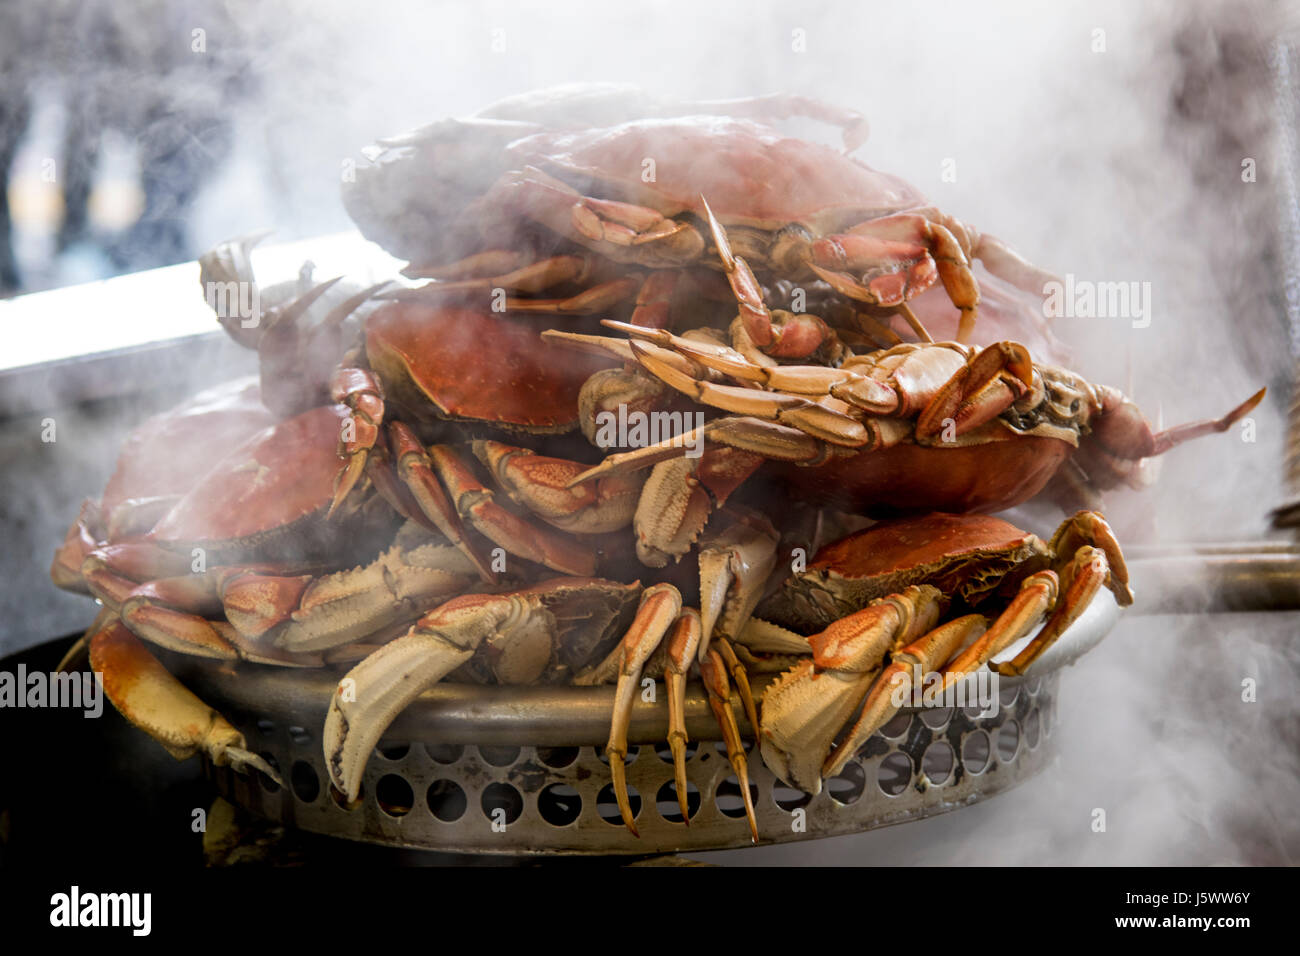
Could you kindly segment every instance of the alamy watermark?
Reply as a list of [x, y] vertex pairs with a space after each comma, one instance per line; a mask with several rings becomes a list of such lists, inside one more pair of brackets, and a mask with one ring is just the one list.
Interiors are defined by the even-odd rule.
[[981, 718], [994, 717], [999, 711], [999, 673], [982, 668], [946, 686], [944, 675], [934, 670], [920, 675], [915, 668], [912, 673], [896, 673], [891, 680], [891, 703], [897, 707], [935, 708], [944, 707], [960, 708], [979, 706]]
[[620, 404], [617, 411], [601, 411], [595, 417], [596, 427], [595, 444], [602, 449], [646, 447], [673, 440], [686, 449], [686, 457], [699, 458], [703, 452], [704, 438], [702, 429], [705, 423], [704, 413], [700, 411], [692, 412], [637, 411]]
[[208, 281], [205, 285], [205, 298], [208, 305], [220, 318], [238, 318], [242, 328], [257, 328], [260, 324], [262, 315], [259, 289], [255, 282], [248, 281], [217, 281]]
[[98, 718], [103, 713], [103, 686], [101, 673], [49, 673], [38, 671], [28, 672], [24, 664], [19, 664], [16, 672], [0, 671], [0, 708], [59, 708], [82, 709], [86, 718]]
[[82, 893], [78, 885], [72, 885], [68, 893], [56, 893], [51, 898], [50, 925], [56, 927], [130, 927], [134, 936], [148, 936], [151, 931], [151, 894], [147, 892], [115, 893]]
[[1132, 328], [1147, 328], [1151, 322], [1151, 283], [1134, 281], [1099, 282], [1078, 279], [1072, 274], [1067, 274], [1064, 282], [1052, 280], [1044, 284], [1044, 316], [1050, 318], [1119, 318], [1132, 320]]

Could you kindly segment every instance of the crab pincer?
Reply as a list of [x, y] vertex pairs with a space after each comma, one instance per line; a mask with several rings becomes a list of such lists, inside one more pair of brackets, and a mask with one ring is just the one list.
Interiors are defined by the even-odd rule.
[[154, 738], [176, 759], [185, 759], [202, 751], [217, 766], [229, 765], [242, 774], [250, 769], [259, 770], [283, 788], [284, 783], [267, 761], [249, 750], [242, 734], [223, 717], [182, 685], [119, 620], [114, 617], [89, 638], [89, 658], [92, 670], [103, 675], [104, 691], [114, 706], [128, 721]]

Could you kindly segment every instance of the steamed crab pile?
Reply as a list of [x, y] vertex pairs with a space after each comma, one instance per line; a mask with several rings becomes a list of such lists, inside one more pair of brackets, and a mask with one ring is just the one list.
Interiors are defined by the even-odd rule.
[[[860, 115], [789, 95], [710, 103], [666, 103], [612, 87], [531, 93], [376, 146], [343, 194], [364, 234], [411, 263], [399, 279], [366, 288], [341, 280], [260, 290], [260, 315], [218, 306], [221, 325], [259, 356], [260, 376], [202, 393], [135, 430], [102, 497], [86, 503], [53, 562], [56, 584], [93, 595], [103, 607], [85, 641], [116, 708], [174, 753], [275, 775], [232, 726], [167, 673], [146, 644], [248, 666], [331, 667], [341, 672], [322, 737], [333, 786], [354, 801], [369, 757], [395, 715], [436, 682], [616, 684], [607, 755], [623, 819], [636, 832], [623, 772], [629, 715], [644, 678], [664, 680], [682, 818], [686, 819], [686, 683], [699, 671], [746, 801], [749, 794], [740, 707], [769, 769], [793, 786], [815, 793], [898, 708], [896, 689], [937, 671], [946, 687], [984, 666], [1022, 674], [1103, 589], [1130, 604], [1123, 553], [1097, 507], [1106, 488], [1144, 483], [1143, 462], [1188, 439], [1227, 428], [1257, 404], [1262, 392], [1220, 418], [1155, 433], [1124, 394], [1070, 372], [1039, 306], [1045, 276], [1001, 242], [929, 206], [914, 188], [847, 155], [865, 136]], [[1074, 511], [1046, 541], [990, 515], [1041, 494]], [[253, 282], [248, 241], [222, 245], [201, 260], [203, 286]], [[785, 135], [775, 124], [794, 116], [839, 126], [846, 152]], [[686, 424], [657, 442], [607, 436], [606, 423], [656, 418]], [[756, 701], [749, 675], [776, 674]]]

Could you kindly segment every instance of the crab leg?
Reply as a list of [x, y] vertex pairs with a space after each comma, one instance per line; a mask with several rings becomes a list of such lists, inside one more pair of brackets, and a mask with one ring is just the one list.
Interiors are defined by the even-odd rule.
[[740, 694], [746, 717], [750, 724], [756, 745], [760, 743], [759, 732], [759, 720], [753, 694], [748, 679], [748, 674], [744, 665], [738, 658], [730, 642], [725, 638], [718, 636], [717, 649], [726, 664]]
[[421, 442], [407, 426], [398, 421], [389, 426], [397, 474], [412, 496], [421, 516], [465, 554], [474, 566], [485, 583], [492, 583], [496, 578], [487, 562], [466, 535], [456, 506], [452, 503], [434, 471], [429, 456]]
[[1011, 661], [990, 665], [999, 673], [1005, 676], [1021, 675], [1081, 615], [1110, 577], [1110, 570], [1105, 553], [1100, 549], [1086, 546], [1079, 549], [1070, 563], [1062, 572], [1062, 593], [1058, 605], [1039, 634]]
[[638, 692], [642, 668], [658, 647], [664, 636], [682, 612], [680, 593], [671, 584], [658, 584], [644, 590], [636, 617], [616, 652], [620, 656], [611, 729], [605, 749], [609, 762], [615, 796], [624, 822], [634, 836], [639, 836], [628, 797], [625, 770], [627, 747], [627, 732], [635, 696]]
[[[1134, 597], [1128, 586], [1128, 571], [1121, 549], [1104, 517], [1095, 512], [1081, 511], [1061, 524], [1054, 535], [1050, 547], [1057, 557], [1060, 596], [1053, 595], [1052, 614], [1040, 633], [1011, 661], [989, 665], [1001, 674], [1011, 676], [1022, 674], [1085, 611], [1102, 586], [1110, 589], [1120, 607], [1131, 605]], [[986, 656], [986, 661], [1014, 642], [1009, 640]]]
[[758, 834], [755, 813], [750, 792], [747, 763], [739, 730], [730, 700], [731, 690], [724, 661], [716, 649], [712, 649], [700, 662], [701, 675], [709, 697], [710, 706], [717, 722], [723, 733], [728, 758], [738, 781], [744, 802], [753, 842], [758, 843]]
[[832, 623], [828, 628], [808, 639], [814, 656], [801, 662], [770, 684], [764, 694], [761, 753], [768, 768], [788, 783], [813, 794], [820, 793], [823, 763], [836, 737], [867, 694], [887, 654], [895, 647], [905, 647], [936, 627], [943, 595], [935, 588], [923, 584], [877, 600], [861, 610]]
[[721, 636], [733, 636], [740, 633], [762, 595], [762, 588], [775, 567], [777, 536], [775, 529], [764, 519], [754, 516], [742, 518], [701, 546], [699, 556], [700, 594], [703, 629], [700, 657], [706, 653], [716, 625]]
[[950, 621], [911, 643], [894, 651], [889, 665], [881, 671], [865, 701], [861, 714], [845, 738], [824, 763], [821, 772], [823, 778], [835, 777], [871, 735], [898, 713], [906, 699], [911, 697], [914, 689], [922, 685], [927, 674], [934, 673], [961, 645], [985, 632], [987, 621], [982, 615], [972, 614]]
[[670, 727], [668, 741], [673, 756], [675, 785], [683, 820], [688, 826], [690, 821], [686, 773], [686, 747], [689, 742], [685, 721], [685, 696], [688, 674], [696, 658], [702, 635], [702, 627], [699, 612], [692, 608], [684, 607], [666, 641], [666, 663], [664, 678], [668, 699]]
[[538, 455], [531, 450], [488, 440], [473, 442], [474, 453], [510, 497], [550, 524], [565, 531], [594, 534], [618, 531], [631, 523], [643, 482], [627, 476], [614, 476], [571, 487], [569, 481], [589, 466], [577, 462]]
[[722, 263], [723, 269], [740, 309], [739, 314], [749, 339], [764, 353], [775, 358], [807, 358], [827, 344], [835, 341], [835, 333], [820, 317], [803, 314], [798, 315], [782, 310], [773, 313], [765, 306], [760, 285], [746, 261], [733, 253], [724, 228], [714, 215], [706, 200], [700, 197], [714, 243]]
[[797, 429], [751, 417], [729, 417], [714, 420], [681, 436], [631, 451], [607, 456], [601, 463], [586, 470], [570, 481], [571, 486], [612, 474], [627, 474], [684, 456], [686, 448], [706, 440], [775, 460], [812, 464], [822, 463], [828, 457], [825, 444]]
[[952, 421], [958, 436], [998, 416], [1034, 386], [1033, 362], [1024, 346], [1011, 342], [1002, 342], [981, 350], [950, 378], [916, 419], [915, 433], [918, 441], [930, 441], [943, 432], [945, 422]]
[[565, 574], [588, 578], [595, 572], [595, 559], [591, 552], [570, 539], [524, 521], [495, 502], [493, 492], [478, 481], [469, 467], [449, 446], [437, 445], [429, 449], [429, 460], [438, 478], [446, 488], [457, 513], [471, 522], [478, 531], [510, 553]]
[[629, 262], [654, 268], [686, 266], [702, 257], [705, 247], [704, 238], [692, 224], [667, 218], [655, 210], [627, 203], [586, 197], [538, 169], [527, 165], [523, 170], [511, 174], [495, 188], [507, 204], [516, 203], [519, 211], [566, 238], [592, 249], [617, 262]]
[[203, 751], [218, 766], [231, 765], [237, 772], [245, 773], [249, 768], [259, 770], [283, 787], [283, 780], [264, 759], [248, 750], [244, 737], [223, 717], [205, 704], [173, 677], [129, 630], [119, 621], [113, 621], [90, 638], [89, 653], [92, 670], [103, 675], [103, 688], [113, 705], [129, 722], [155, 739], [175, 758], [184, 759]]
[[335, 478], [334, 493], [327, 516], [332, 516], [354, 487], [364, 472], [370, 451], [378, 438], [384, 415], [383, 391], [378, 381], [369, 371], [357, 368], [344, 368], [336, 371], [331, 384], [331, 395], [334, 401], [344, 405], [350, 410], [350, 428], [340, 435], [340, 457], [347, 457], [347, 463]]
[[1012, 645], [1034, 631], [1056, 604], [1060, 590], [1059, 576], [1053, 571], [1045, 570], [1029, 576], [1022, 583], [1015, 597], [983, 635], [943, 668], [943, 690], [947, 690]]
[[929, 288], [938, 277], [952, 302], [962, 312], [956, 341], [967, 342], [973, 328], [980, 293], [962, 244], [946, 225], [916, 213], [903, 213], [865, 221], [844, 234], [827, 236], [812, 243], [812, 269], [840, 293], [871, 305], [898, 306]]
[[631, 348], [641, 366], [666, 384], [696, 401], [739, 415], [761, 417], [796, 428], [822, 440], [849, 447], [858, 447], [870, 444], [871, 434], [863, 424], [846, 413], [848, 406], [828, 397], [819, 402], [800, 396], [702, 381], [680, 371], [673, 360], [675, 353], [644, 342], [633, 341]]

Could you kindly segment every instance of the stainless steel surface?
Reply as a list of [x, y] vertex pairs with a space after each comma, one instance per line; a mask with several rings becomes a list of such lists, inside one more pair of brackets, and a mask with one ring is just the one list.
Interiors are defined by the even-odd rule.
[[[289, 787], [281, 789], [265, 778], [207, 765], [208, 776], [226, 798], [262, 816], [312, 832], [377, 843], [458, 852], [509, 854], [640, 854], [750, 846], [737, 786], [701, 687], [692, 683], [687, 697], [687, 729], [694, 746], [687, 774], [699, 805], [688, 828], [679, 819], [668, 749], [666, 702], [637, 701], [628, 737], [640, 749], [627, 768], [630, 787], [639, 795], [638, 840], [620, 823], [600, 749], [608, 734], [613, 688], [435, 686], [396, 719], [367, 767], [358, 804], [346, 809], [328, 783], [319, 731], [342, 670], [301, 670], [249, 665], [229, 666], [163, 652], [163, 661], [183, 682], [240, 728], [251, 747], [277, 766]], [[926, 817], [968, 805], [1020, 783], [1045, 766], [1059, 670], [1100, 642], [1116, 623], [1119, 609], [1106, 591], [1023, 678], [999, 680], [999, 707], [985, 716], [975, 707], [905, 709], [869, 740], [845, 771], [814, 798], [778, 782], [751, 749], [748, 758], [761, 843], [778, 843], [852, 833]], [[493, 828], [493, 811], [504, 811], [505, 829]], [[556, 823], [566, 806], [577, 813], [569, 823]], [[769, 678], [753, 682], [759, 696]]]
[[1228, 549], [1197, 551], [1167, 552], [1156, 558], [1153, 553], [1129, 561], [1130, 577], [1136, 600], [1132, 610], [1136, 614], [1234, 612], [1246, 611], [1300, 609], [1300, 554], [1288, 546], [1257, 551]]
[[[191, 390], [195, 371], [235, 357], [252, 358], [221, 332], [199, 284], [199, 264], [192, 262], [0, 301], [0, 322], [7, 331], [6, 347], [0, 354], [0, 407], [10, 416], [62, 408], [74, 403], [117, 396], [139, 390], [143, 381], [156, 389], [179, 383], [181, 394]], [[258, 281], [263, 286], [294, 278], [304, 261], [312, 261], [320, 280], [343, 274], [367, 284], [396, 275], [402, 264], [353, 231], [288, 243], [259, 245], [251, 254]]]
[[[666, 746], [640, 745], [627, 770], [629, 786], [637, 795], [639, 839], [623, 827], [609, 785], [609, 771], [593, 746], [554, 748], [408, 743], [391, 734], [368, 765], [357, 804], [345, 809], [327, 786], [318, 733], [294, 723], [298, 715], [271, 707], [230, 716], [254, 748], [277, 764], [289, 787], [282, 790], [260, 774], [244, 776], [208, 765], [205, 772], [224, 797], [262, 816], [308, 831], [375, 843], [455, 852], [531, 855], [556, 853], [630, 855], [749, 846], [750, 839], [734, 776], [719, 743], [707, 738], [697, 742], [686, 767], [699, 804], [688, 827], [681, 822], [672, 781], [673, 769]], [[1003, 704], [993, 717], [973, 717], [966, 709], [907, 710], [872, 737], [842, 775], [811, 799], [780, 784], [750, 751], [749, 766], [761, 844], [770, 844], [842, 835], [923, 818], [972, 804], [1014, 786], [1041, 770], [1050, 759], [1057, 675], [1003, 691]]]

